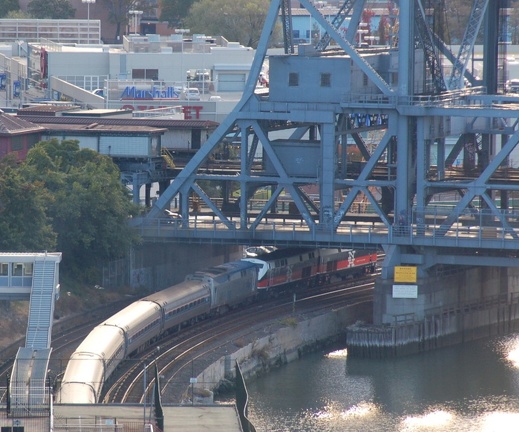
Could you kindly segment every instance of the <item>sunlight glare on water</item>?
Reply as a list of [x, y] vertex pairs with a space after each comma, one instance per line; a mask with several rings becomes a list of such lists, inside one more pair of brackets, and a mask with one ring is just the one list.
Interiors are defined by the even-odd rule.
[[519, 431], [519, 335], [489, 339], [400, 358], [369, 360], [348, 358], [346, 349], [311, 355], [273, 371], [260, 379], [247, 383], [249, 394], [249, 416], [258, 432], [479, 432], [506, 432]]
[[414, 430], [418, 428], [423, 427], [447, 430], [452, 423], [455, 416], [451, 413], [446, 411], [440, 410], [431, 412], [417, 416], [411, 416], [404, 419], [403, 421], [404, 431], [407, 427], [410, 430]]
[[519, 369], [519, 338], [505, 338], [500, 342], [500, 347], [505, 357], [505, 359], [509, 361], [515, 368]]
[[481, 427], [481, 432], [488, 432], [515, 431], [519, 430], [519, 413], [492, 412], [483, 416]]

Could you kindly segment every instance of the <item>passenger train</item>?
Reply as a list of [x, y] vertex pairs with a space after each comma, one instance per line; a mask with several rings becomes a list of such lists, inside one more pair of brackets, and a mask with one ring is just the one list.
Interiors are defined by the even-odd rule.
[[71, 356], [66, 368], [57, 397], [57, 403], [99, 403], [103, 384], [125, 358], [151, 344], [167, 334], [177, 331], [184, 326], [206, 317], [224, 313], [228, 310], [253, 301], [258, 297], [276, 294], [281, 290], [294, 289], [325, 283], [332, 275], [343, 278], [375, 272], [378, 254], [374, 251], [357, 251], [350, 249], [318, 249], [286, 248], [255, 257], [227, 263], [188, 275], [183, 282], [138, 300], [94, 328]]

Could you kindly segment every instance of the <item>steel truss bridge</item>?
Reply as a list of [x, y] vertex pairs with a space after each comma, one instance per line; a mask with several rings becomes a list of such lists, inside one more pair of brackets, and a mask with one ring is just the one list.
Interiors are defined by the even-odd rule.
[[[295, 47], [292, 38], [292, 12], [289, 0], [272, 0], [242, 100], [154, 204], [138, 228], [147, 238], [163, 241], [215, 242], [225, 244], [250, 244], [328, 246], [382, 246], [386, 251], [385, 277], [394, 265], [417, 264], [422, 275], [437, 264], [487, 265], [516, 266], [519, 247], [519, 212], [513, 205], [519, 191], [519, 172], [510, 156], [519, 143], [519, 96], [505, 92], [506, 44], [501, 42], [506, 34], [508, 0], [474, 0], [464, 36], [456, 52], [443, 41], [442, 27], [437, 24], [445, 10], [444, 0], [403, 0], [388, 3], [385, 46], [378, 48], [357, 43], [365, 0], [346, 0], [333, 17], [326, 16], [309, 0], [298, 0], [324, 32], [311, 45]], [[281, 19], [285, 54], [266, 57], [270, 39]], [[164, 224], [160, 217], [173, 200], [178, 200], [183, 223]], [[483, 42], [483, 60], [479, 71], [469, 68], [478, 36]], [[210, 170], [209, 161], [220, 158], [235, 161], [236, 170]], [[258, 79], [267, 59], [270, 65], [270, 88], [257, 88]], [[210, 216], [193, 216], [189, 203], [195, 200], [209, 211]], [[347, 61], [342, 77], [335, 69], [326, 69], [335, 59]], [[369, 207], [369, 213], [362, 221], [357, 209], [360, 203]], [[289, 200], [288, 217], [279, 212], [279, 202]], [[251, 204], [261, 190], [267, 194], [261, 206]]]

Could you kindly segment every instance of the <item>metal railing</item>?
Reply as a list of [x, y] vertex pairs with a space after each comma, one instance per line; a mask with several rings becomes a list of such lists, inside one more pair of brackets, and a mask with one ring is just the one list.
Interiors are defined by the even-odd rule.
[[503, 212], [501, 220], [494, 215], [481, 212], [474, 214], [464, 212], [456, 216], [456, 222], [449, 226], [442, 225], [448, 216], [447, 209], [430, 213], [413, 211], [407, 221], [388, 226], [373, 213], [371, 220], [361, 221], [354, 220], [354, 214], [348, 221], [348, 214], [336, 228], [333, 224], [316, 224], [309, 225], [300, 217], [278, 215], [254, 225], [255, 217], [247, 218], [245, 226], [241, 226], [239, 216], [230, 216], [224, 221], [213, 215], [198, 215], [172, 223], [164, 218], [140, 221], [136, 220], [134, 226], [144, 238], [156, 238], [169, 239], [182, 242], [200, 240], [233, 244], [269, 242], [275, 244], [340, 245], [346, 243], [415, 245], [430, 246], [478, 248], [519, 250], [519, 213], [512, 211]]

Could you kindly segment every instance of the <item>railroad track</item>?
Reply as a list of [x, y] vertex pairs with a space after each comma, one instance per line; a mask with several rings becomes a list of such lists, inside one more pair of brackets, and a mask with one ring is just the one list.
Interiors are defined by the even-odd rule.
[[200, 322], [188, 329], [158, 342], [160, 350], [153, 346], [138, 357], [125, 361], [119, 371], [119, 378], [106, 382], [105, 391], [102, 399], [103, 403], [143, 403], [145, 393], [147, 401], [151, 400], [151, 394], [154, 384], [155, 366], [161, 378], [162, 401], [169, 403], [180, 403], [189, 398], [190, 379], [197, 376], [208, 366], [222, 357], [226, 352], [230, 353], [235, 351], [260, 335], [267, 334], [276, 326], [281, 326], [283, 318], [296, 317], [301, 318], [335, 307], [372, 300], [372, 293], [376, 274], [365, 278], [357, 279], [346, 283], [343, 281], [307, 291], [298, 295], [298, 298], [285, 297], [261, 303], [256, 303], [217, 318]]
[[[134, 299], [127, 299], [88, 311], [72, 317], [63, 319], [54, 323], [52, 337], [52, 352], [48, 367], [49, 371], [48, 376], [52, 384], [64, 370], [71, 354], [94, 327], [130, 303]], [[19, 348], [24, 346], [25, 340], [26, 339], [22, 338], [14, 343], [2, 350], [3, 361], [0, 367], [0, 382], [5, 383], [10, 375]], [[5, 403], [6, 399], [6, 391], [0, 394], [0, 403]]]

